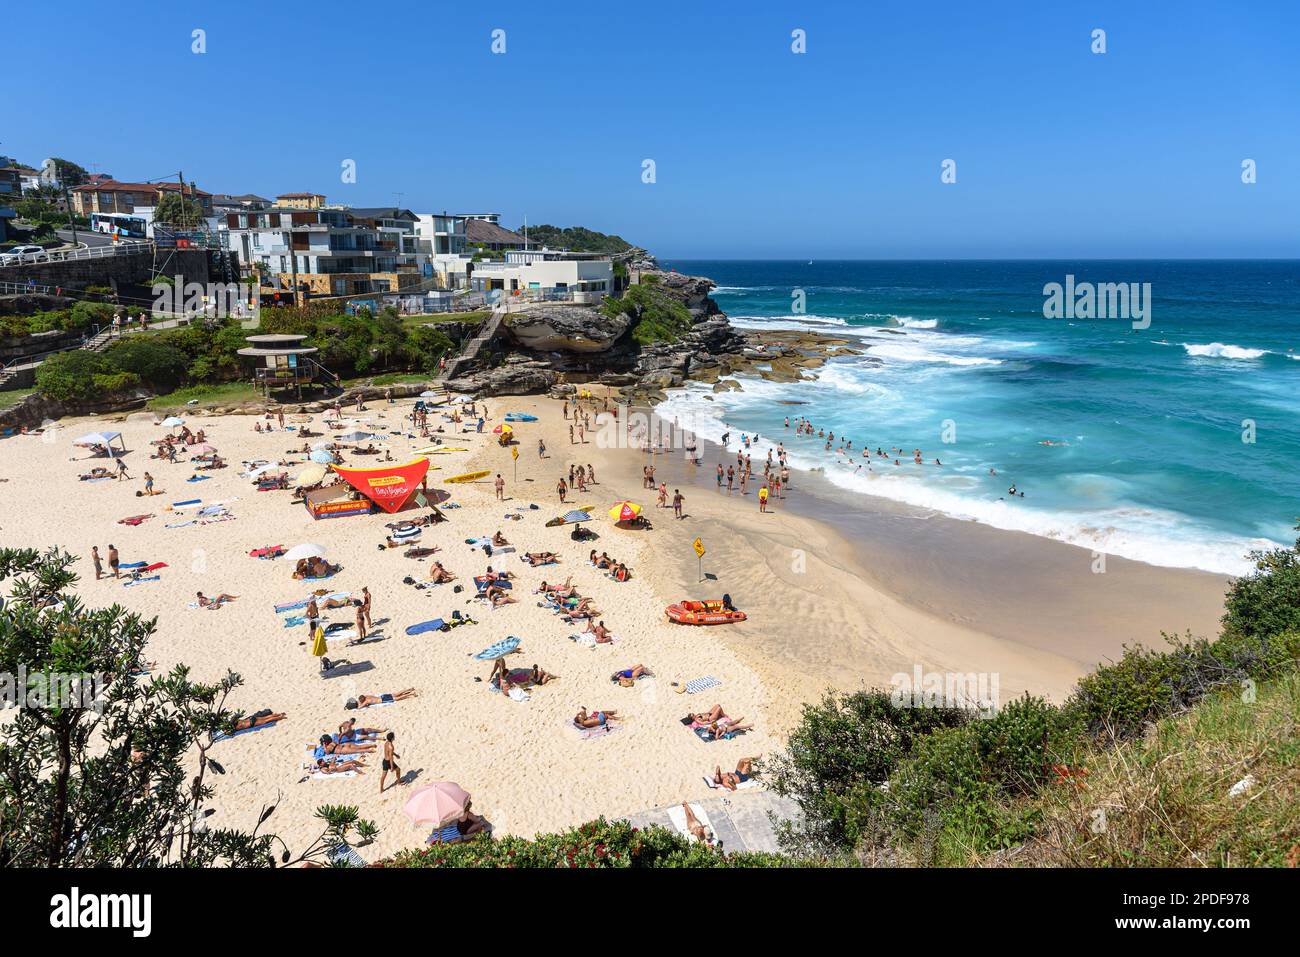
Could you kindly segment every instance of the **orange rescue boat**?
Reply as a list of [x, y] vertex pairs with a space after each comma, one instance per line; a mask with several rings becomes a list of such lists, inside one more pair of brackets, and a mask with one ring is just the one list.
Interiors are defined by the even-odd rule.
[[744, 621], [747, 617], [744, 612], [724, 608], [722, 600], [688, 601], [676, 602], [668, 606], [665, 611], [669, 619], [676, 623], [692, 625], [712, 625]]

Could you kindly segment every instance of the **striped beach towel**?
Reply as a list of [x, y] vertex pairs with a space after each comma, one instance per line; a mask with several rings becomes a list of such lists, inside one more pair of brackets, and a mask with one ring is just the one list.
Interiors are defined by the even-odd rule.
[[685, 686], [686, 693], [693, 694], [722, 685], [721, 681], [712, 676], [705, 676], [687, 682]]

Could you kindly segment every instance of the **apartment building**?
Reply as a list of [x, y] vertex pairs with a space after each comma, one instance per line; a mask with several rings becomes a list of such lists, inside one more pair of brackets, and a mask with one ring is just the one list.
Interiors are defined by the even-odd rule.
[[507, 251], [503, 261], [485, 261], [473, 263], [471, 267], [470, 286], [477, 291], [488, 293], [498, 289], [509, 297], [565, 300], [580, 304], [594, 304], [614, 290], [613, 261], [604, 254], [542, 249]]
[[315, 210], [324, 208], [326, 204], [326, 196], [321, 194], [300, 192], [276, 195], [275, 206], [306, 210]]
[[165, 194], [183, 192], [184, 196], [200, 205], [204, 219], [213, 216], [212, 194], [188, 185], [183, 186], [178, 183], [133, 183], [108, 180], [84, 184], [73, 188], [70, 192], [74, 212], [81, 216], [90, 217], [93, 213], [116, 214], [134, 214], [140, 209], [152, 209], [156, 207], [160, 198]]

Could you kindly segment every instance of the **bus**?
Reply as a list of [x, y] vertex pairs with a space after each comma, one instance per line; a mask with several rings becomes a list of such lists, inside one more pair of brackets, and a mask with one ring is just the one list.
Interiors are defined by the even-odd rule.
[[96, 212], [91, 215], [91, 231], [112, 235], [116, 239], [147, 239], [147, 220], [143, 218], [126, 214], [117, 214]]

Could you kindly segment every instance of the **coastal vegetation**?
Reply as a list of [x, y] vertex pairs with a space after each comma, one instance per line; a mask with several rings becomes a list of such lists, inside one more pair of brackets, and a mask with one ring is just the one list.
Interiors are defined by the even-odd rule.
[[[1129, 865], [1277, 864], [1300, 855], [1300, 814], [1294, 800], [1300, 780], [1294, 760], [1300, 748], [1295, 705], [1300, 688], [1300, 587], [1300, 539], [1293, 547], [1254, 554], [1255, 572], [1232, 583], [1218, 639], [1170, 638], [1167, 651], [1131, 646], [1120, 659], [1082, 678], [1074, 694], [1061, 707], [1028, 695], [984, 718], [962, 708], [908, 708], [881, 690], [831, 696], [807, 706], [786, 747], [764, 770], [769, 787], [798, 801], [803, 819], [782, 826], [782, 846], [792, 854], [825, 856], [876, 864], [962, 865], [1018, 862]], [[1252, 770], [1257, 777], [1268, 775], [1263, 801], [1235, 801], [1228, 792]]]
[[214, 777], [226, 773], [212, 747], [243, 715], [225, 707], [229, 694], [243, 683], [233, 671], [208, 684], [193, 680], [187, 667], [179, 664], [166, 674], [151, 675], [144, 654], [158, 623], [117, 606], [89, 609], [67, 591], [79, 580], [71, 566], [77, 560], [65, 551], [0, 548], [0, 579], [10, 583], [0, 616], [0, 669], [7, 677], [5, 705], [22, 704], [0, 729], [0, 867], [264, 867], [327, 859], [356, 840], [372, 839], [377, 829], [353, 807], [319, 807], [320, 835], [295, 854], [274, 834], [260, 832], [275, 812], [275, 804], [264, 806], [248, 830], [208, 826]]
[[631, 320], [630, 335], [635, 342], [645, 345], [655, 342], [675, 342], [692, 329], [692, 317], [688, 308], [678, 299], [652, 282], [643, 282], [629, 287], [620, 299], [606, 299], [599, 308], [610, 319], [625, 313]]
[[482, 837], [455, 844], [434, 846], [402, 852], [385, 865], [397, 868], [469, 868], [741, 868], [778, 867], [807, 864], [782, 855], [762, 853], [728, 853], [690, 840], [664, 827], [637, 828], [625, 820], [609, 821], [602, 817], [560, 833], [540, 834], [531, 839], [510, 836], [498, 838]]
[[[37, 369], [37, 386], [42, 393], [61, 401], [82, 401], [113, 396], [142, 386], [163, 397], [180, 388], [192, 389], [225, 385], [248, 377], [248, 363], [236, 353], [247, 344], [248, 331], [234, 321], [195, 322], [187, 326], [125, 336], [100, 353], [76, 349], [51, 356]], [[354, 314], [339, 313], [332, 305], [310, 305], [302, 308], [282, 307], [263, 311], [259, 332], [301, 334], [320, 351], [316, 358], [327, 368], [343, 377], [434, 373], [441, 357], [456, 346], [446, 330], [464, 330], [451, 323], [410, 323], [389, 308], [376, 314], [364, 309]], [[79, 303], [68, 311], [16, 318], [29, 321], [98, 324], [111, 319], [112, 308], [103, 304]]]
[[[578, 252], [600, 253], [613, 255], [632, 251], [638, 248], [616, 235], [606, 234], [579, 226], [569, 227], [559, 227], [547, 224], [526, 226], [529, 244], [536, 247], [549, 247], [553, 249], [566, 249]], [[520, 226], [516, 231], [522, 235], [526, 227]]]

